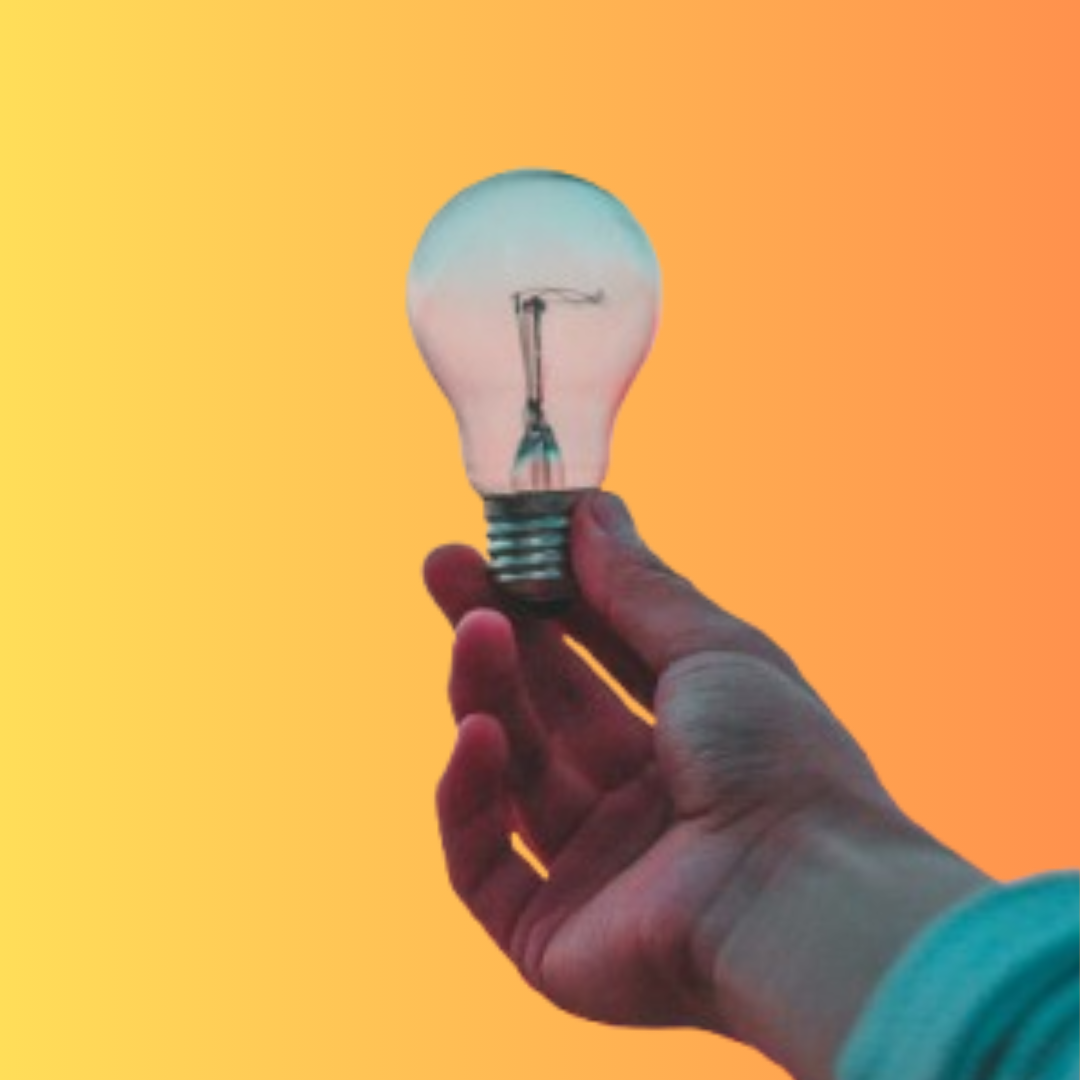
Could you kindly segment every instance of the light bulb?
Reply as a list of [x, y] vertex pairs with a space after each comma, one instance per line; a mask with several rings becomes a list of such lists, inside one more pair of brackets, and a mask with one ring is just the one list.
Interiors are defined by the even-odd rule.
[[452, 199], [430, 222], [414, 254], [408, 277], [408, 315], [418, 347], [455, 411], [467, 474], [486, 505], [491, 573], [505, 591], [537, 613], [557, 609], [574, 594], [568, 550], [570, 512], [582, 492], [600, 485], [607, 471], [610, 438], [616, 413], [654, 338], [659, 310], [659, 267], [649, 239], [627, 209], [608, 192], [568, 174], [529, 170], [500, 174], [471, 186]]

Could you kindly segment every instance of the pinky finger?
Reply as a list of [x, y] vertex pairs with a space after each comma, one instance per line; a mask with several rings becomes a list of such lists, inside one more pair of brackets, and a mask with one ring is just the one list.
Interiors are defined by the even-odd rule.
[[535, 896], [545, 881], [512, 847], [509, 834], [509, 806], [506, 792], [509, 752], [506, 736], [497, 720], [484, 714], [469, 715], [459, 726], [456, 745], [437, 792], [437, 808], [450, 881], [458, 896], [504, 952], [511, 956], [515, 932]]

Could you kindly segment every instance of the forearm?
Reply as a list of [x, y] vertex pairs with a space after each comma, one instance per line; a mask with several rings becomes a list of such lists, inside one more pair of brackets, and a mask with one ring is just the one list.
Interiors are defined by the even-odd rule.
[[890, 815], [864, 817], [805, 815], [768, 835], [747, 857], [740, 873], [745, 891], [754, 898], [734, 921], [718, 908], [703, 924], [701, 955], [710, 956], [715, 1029], [757, 1048], [801, 1080], [832, 1080], [837, 1052], [879, 980], [919, 929], [962, 898], [992, 883], [990, 879], [909, 823]]

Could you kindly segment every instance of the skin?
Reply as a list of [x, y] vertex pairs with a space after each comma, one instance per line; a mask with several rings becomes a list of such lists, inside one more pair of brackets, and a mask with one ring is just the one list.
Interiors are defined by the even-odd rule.
[[[592, 492], [575, 509], [571, 541], [581, 598], [560, 622], [530, 620], [507, 611], [477, 552], [457, 546], [435, 550], [424, 568], [429, 591], [456, 629], [449, 691], [458, 737], [436, 797], [450, 880], [456, 892], [529, 984], [562, 1009], [593, 1020], [629, 1026], [696, 1026], [752, 1045], [803, 1080], [829, 1080], [842, 1042], [886, 968], [922, 926], [963, 897], [992, 882], [905, 817], [883, 788], [865, 755], [783, 651], [758, 630], [717, 607], [646, 549], [620, 500]], [[655, 717], [653, 726], [636, 717], [564, 641], [566, 635], [581, 643]], [[511, 847], [511, 832], [521, 835], [548, 871], [546, 879]]]

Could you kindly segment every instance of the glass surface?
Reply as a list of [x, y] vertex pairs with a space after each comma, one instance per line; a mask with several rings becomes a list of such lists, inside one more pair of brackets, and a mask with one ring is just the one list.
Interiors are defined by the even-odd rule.
[[659, 312], [659, 267], [649, 239], [625, 207], [607, 192], [578, 178], [554, 172], [521, 171], [501, 174], [470, 187], [451, 200], [430, 223], [415, 252], [408, 279], [408, 315], [419, 349], [457, 414], [467, 472], [475, 488], [483, 494], [574, 489], [599, 485], [606, 472], [611, 430], [618, 407], [653, 341]]

